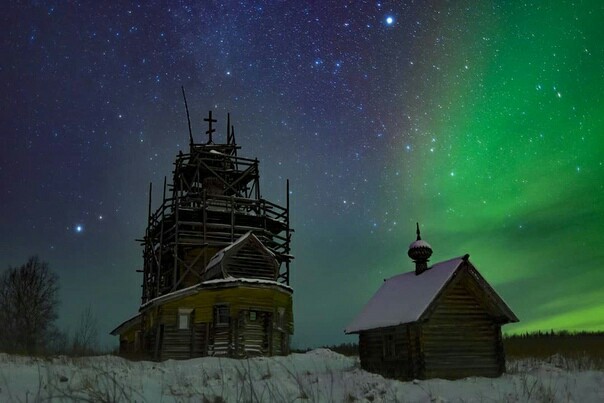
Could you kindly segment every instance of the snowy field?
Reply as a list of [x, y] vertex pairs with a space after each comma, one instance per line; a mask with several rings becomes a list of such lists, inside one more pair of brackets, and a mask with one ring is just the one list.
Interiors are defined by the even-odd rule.
[[507, 374], [497, 379], [469, 378], [457, 381], [433, 380], [406, 382], [393, 381], [361, 370], [357, 358], [344, 356], [326, 349], [317, 349], [304, 354], [293, 354], [287, 357], [261, 358], [238, 360], [209, 357], [185, 361], [147, 362], [134, 362], [111, 356], [80, 358], [63, 357], [44, 359], [0, 354], [0, 402], [75, 401], [106, 402], [112, 401], [161, 402], [408, 402], [583, 402], [604, 402], [604, 372], [585, 369], [581, 362], [570, 362], [556, 356], [546, 361], [510, 361]]

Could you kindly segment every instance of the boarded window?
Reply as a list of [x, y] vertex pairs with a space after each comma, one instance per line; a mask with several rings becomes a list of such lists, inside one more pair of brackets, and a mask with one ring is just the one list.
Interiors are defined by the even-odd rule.
[[181, 330], [186, 330], [190, 329], [190, 322], [192, 309], [179, 309], [178, 314], [178, 329]]
[[229, 309], [228, 305], [216, 305], [214, 309], [214, 322], [216, 326], [225, 326], [229, 325]]

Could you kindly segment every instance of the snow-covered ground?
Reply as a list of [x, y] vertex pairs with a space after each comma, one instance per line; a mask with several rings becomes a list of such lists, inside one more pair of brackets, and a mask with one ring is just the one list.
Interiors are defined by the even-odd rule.
[[358, 401], [381, 402], [445, 402], [449, 401], [478, 402], [604, 402], [604, 371], [569, 369], [569, 363], [554, 359], [546, 361], [510, 361], [508, 374], [496, 379], [474, 378], [452, 381], [438, 379], [408, 382], [393, 381], [361, 370], [357, 358], [344, 356], [326, 349], [317, 349], [304, 354], [293, 354], [287, 357], [261, 358], [238, 360], [209, 357], [185, 361], [147, 362], [134, 362], [111, 356], [80, 358], [61, 357], [46, 359], [0, 354], [0, 402], [71, 401], [204, 402], [290, 402], [299, 401], [322, 402], [353, 402]]

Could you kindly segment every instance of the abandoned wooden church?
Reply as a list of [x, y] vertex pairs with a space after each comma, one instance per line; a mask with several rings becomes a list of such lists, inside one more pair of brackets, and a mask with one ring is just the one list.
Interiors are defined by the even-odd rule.
[[421, 239], [418, 224], [417, 229], [417, 240], [410, 245], [408, 255], [415, 263], [415, 270], [388, 278], [344, 331], [349, 334], [359, 334], [359, 352], [362, 369], [403, 380], [433, 378], [455, 379], [471, 376], [497, 377], [505, 371], [505, 359], [502, 342], [501, 325], [519, 320], [516, 316], [479, 273], [467, 255], [434, 264], [428, 268], [428, 260], [432, 253], [430, 245]]
[[144, 249], [142, 300], [138, 314], [118, 326], [110, 333], [119, 337], [121, 354], [158, 360], [213, 356], [241, 357], [288, 354], [290, 337], [293, 332], [292, 289], [289, 285], [291, 228], [289, 222], [289, 182], [286, 187], [286, 206], [281, 206], [260, 197], [259, 160], [240, 157], [229, 116], [225, 143], [213, 143], [214, 120], [211, 111], [207, 119], [209, 140], [205, 143], [194, 143], [189, 119], [189, 153], [179, 153], [174, 163], [173, 182], [170, 186], [164, 181], [162, 203], [156, 211], [151, 210], [151, 186], [149, 196], [148, 225], [141, 243]]

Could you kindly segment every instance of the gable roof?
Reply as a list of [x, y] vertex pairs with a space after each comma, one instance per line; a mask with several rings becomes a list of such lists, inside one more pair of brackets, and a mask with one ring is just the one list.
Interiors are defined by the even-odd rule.
[[137, 314], [123, 322], [110, 332], [111, 335], [118, 335], [123, 333], [130, 329], [132, 326], [139, 325], [141, 321], [141, 315], [142, 314], [138, 313]]
[[252, 243], [265, 255], [273, 260], [275, 265], [277, 265], [274, 253], [269, 249], [250, 231], [249, 231], [231, 244], [217, 252], [209, 261], [204, 270], [202, 277], [204, 281], [219, 278], [227, 278], [231, 276], [227, 273], [223, 264], [225, 258], [235, 254], [248, 243]]
[[453, 279], [462, 267], [467, 267], [472, 273], [472, 277], [476, 279], [482, 288], [507, 319], [512, 322], [519, 321], [505, 303], [474, 268], [465, 256], [437, 263], [427, 270], [418, 275], [413, 271], [394, 276], [386, 280], [351, 323], [345, 328], [345, 333], [356, 333], [366, 330], [399, 325], [418, 321], [436, 299], [445, 286]]

